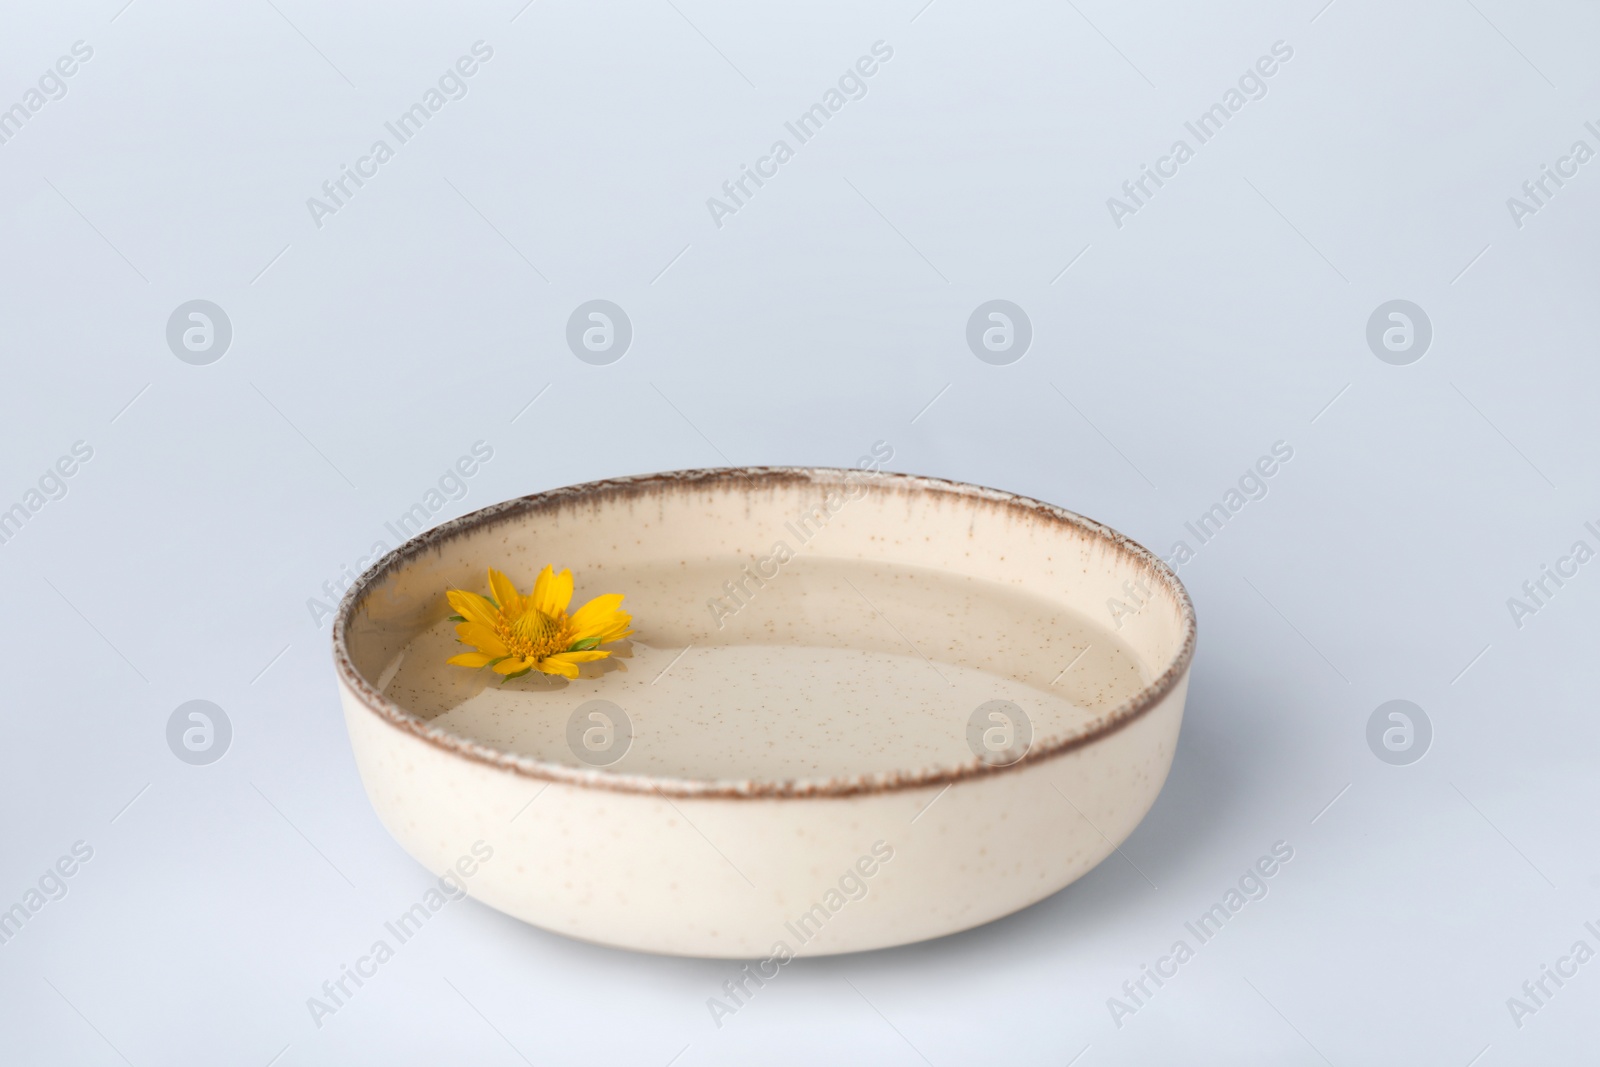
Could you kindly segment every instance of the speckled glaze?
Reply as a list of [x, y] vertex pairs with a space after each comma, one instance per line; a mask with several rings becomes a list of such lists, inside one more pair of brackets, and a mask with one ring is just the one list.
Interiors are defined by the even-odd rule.
[[[338, 680], [356, 761], [369, 796], [384, 825], [423, 866], [443, 874], [481, 840], [494, 850], [465, 883], [473, 897], [530, 923], [586, 940], [646, 951], [708, 957], [764, 958], [860, 951], [941, 936], [999, 918], [1059, 890], [1107, 857], [1148, 811], [1165, 780], [1175, 748], [1196, 635], [1192, 605], [1174, 574], [1155, 556], [1116, 532], [1059, 508], [1002, 492], [928, 478], [828, 469], [746, 468], [678, 472], [593, 483], [512, 500], [454, 520], [407, 543], [362, 575], [341, 604], [332, 636]], [[1129, 651], [1143, 678], [1121, 699], [1084, 702], [1083, 715], [1042, 728], [1021, 760], [999, 767], [895, 728], [896, 708], [886, 705], [867, 755], [817, 753], [818, 774], [766, 773], [775, 764], [733, 743], [601, 767], [451, 731], [441, 705], [405, 707], [384, 695], [404, 650], [448, 614], [443, 588], [481, 588], [486, 565], [530, 573], [545, 562], [571, 567], [598, 591], [632, 592], [615, 581], [652, 572], [733, 575], [768, 553], [798, 516], [815, 520], [803, 554], [838, 568], [910, 568], [991, 590], [996, 604], [1022, 594]], [[736, 626], [717, 627], [703, 602], [720, 591], [712, 587], [691, 605], [638, 616], [633, 677], [649, 678], [677, 649], [702, 657], [753, 640]], [[911, 638], [952, 671], [999, 670], [975, 642], [933, 643], [927, 622]], [[1005, 669], [1016, 683], [1046, 692], [1050, 680], [1021, 660]], [[764, 641], [829, 644], [769, 623]], [[839, 670], [849, 646], [813, 653], [826, 670]], [[670, 725], [671, 698], [651, 689], [657, 721]], [[634, 745], [650, 745], [650, 730], [640, 729]], [[1123, 603], [1119, 628], [1107, 602]], [[1139, 610], [1125, 613], [1135, 588]]]

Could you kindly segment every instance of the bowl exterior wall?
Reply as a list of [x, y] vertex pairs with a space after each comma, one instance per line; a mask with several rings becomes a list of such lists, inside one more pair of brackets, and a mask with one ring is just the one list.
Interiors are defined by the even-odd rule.
[[357, 765], [369, 798], [384, 825], [413, 857], [436, 875], [450, 873], [476, 899], [524, 921], [574, 938], [641, 951], [689, 956], [772, 960], [883, 948], [950, 934], [1000, 918], [1051, 895], [1092, 869], [1131, 833], [1153, 804], [1168, 774], [1177, 741], [1188, 680], [1187, 671], [1159, 703], [1115, 732], [1053, 757], [939, 786], [824, 797], [678, 797], [547, 782], [451, 753], [378, 717], [341, 680], [340, 689]]

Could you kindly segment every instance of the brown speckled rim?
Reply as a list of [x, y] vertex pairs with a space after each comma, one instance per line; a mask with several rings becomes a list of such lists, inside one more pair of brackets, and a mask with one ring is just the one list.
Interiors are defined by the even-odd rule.
[[[1114, 529], [1057, 506], [1008, 492], [936, 478], [889, 472], [871, 473], [843, 468], [743, 467], [675, 471], [590, 482], [516, 498], [472, 512], [420, 534], [383, 556], [353, 582], [339, 605], [331, 635], [335, 667], [341, 681], [367, 709], [383, 721], [447, 753], [533, 779], [632, 793], [653, 793], [672, 798], [775, 798], [838, 797], [945, 786], [964, 779], [1014, 772], [1089, 745], [1124, 728], [1157, 706], [1186, 676], [1196, 647], [1196, 621], [1192, 601], [1177, 575], [1157, 555]], [[691, 779], [619, 773], [540, 760], [500, 750], [434, 726], [389, 699], [355, 669], [347, 645], [348, 624], [377, 583], [425, 553], [514, 518], [556, 510], [572, 504], [636, 498], [680, 490], [734, 486], [757, 489], [798, 484], [836, 486], [863, 479], [872, 484], [996, 504], [1045, 523], [1067, 525], [1105, 543], [1148, 576], [1159, 582], [1178, 603], [1184, 632], [1181, 648], [1157, 678], [1083, 732], [1029, 750], [1021, 760], [1003, 767], [976, 760], [955, 766], [838, 777], [770, 780], [742, 779]]]

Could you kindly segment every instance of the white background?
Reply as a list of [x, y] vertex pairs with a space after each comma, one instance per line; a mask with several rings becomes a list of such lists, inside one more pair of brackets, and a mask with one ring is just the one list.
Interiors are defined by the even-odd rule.
[[[1572, 1063], [1593, 1046], [1600, 964], [1592, 961], [1518, 1028], [1506, 1003], [1600, 919], [1595, 639], [1600, 563], [1591, 562], [1518, 627], [1506, 603], [1597, 521], [1597, 160], [1517, 226], [1506, 201], [1600, 122], [1600, 10], [1591, 4], [1473, 0], [1186, 4], [730, 3], [322, 5], [296, 0], [11, 3], [0, 36], [0, 108], [16, 102], [80, 39], [94, 54], [0, 151], [0, 307], [5, 329], [0, 508], [18, 502], [77, 440], [94, 454], [0, 551], [4, 709], [0, 907], [12, 905], [78, 840], [94, 855], [0, 952], [0, 1060], [37, 1064], [672, 1063], [1207, 1063]], [[350, 758], [315, 598], [479, 439], [495, 456], [437, 519], [540, 489], [608, 476], [729, 463], [851, 465], [880, 439], [896, 450], [888, 468], [994, 485], [1064, 505], [1122, 529], [1164, 554], [1278, 440], [1295, 455], [1182, 571], [1201, 620], [1187, 719], [1166, 791], [1118, 856], [1052, 899], [987, 927], [913, 947], [795, 964], [719, 1030], [706, 1011], [732, 964], [634, 955], [548, 935], [470, 901], [449, 907], [320, 1029], [305, 1004], [431, 882], [373, 817]], [[1296, 852], [1256, 901], [1119, 1028], [1107, 1002], [1279, 839]], [[705, 204], [880, 39], [895, 51], [854, 100], [719, 229]], [[312, 197], [480, 39], [494, 58], [334, 215], [312, 222]], [[1294, 56], [1137, 214], [1115, 225], [1106, 204], [1279, 40]], [[623, 306], [635, 338], [619, 363], [591, 367], [566, 348], [567, 316], [594, 297]], [[1020, 362], [989, 366], [966, 347], [967, 316], [995, 297], [1024, 307], [1035, 337]], [[1423, 707], [1435, 734], [1420, 762], [1390, 767], [1367, 748], [1367, 717], [1396, 697]], [[180, 763], [164, 738], [174, 708], [199, 697], [226, 709], [232, 747], [209, 767]], [[195, 367], [167, 348], [166, 319], [191, 298], [220, 304], [235, 334], [223, 359]], [[1424, 308], [1435, 336], [1420, 362], [1382, 363], [1364, 339], [1373, 309], [1399, 297]]]

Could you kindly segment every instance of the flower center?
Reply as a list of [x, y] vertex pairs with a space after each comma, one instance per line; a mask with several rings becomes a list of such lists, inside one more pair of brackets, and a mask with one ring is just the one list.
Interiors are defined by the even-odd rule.
[[570, 624], [564, 612], [554, 618], [534, 608], [530, 608], [508, 624], [502, 622], [499, 635], [512, 654], [520, 658], [537, 660], [566, 649], [571, 643]]

